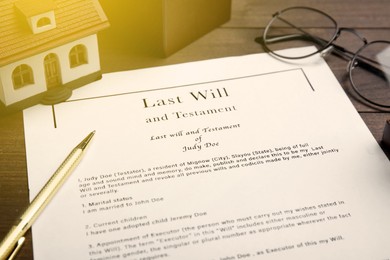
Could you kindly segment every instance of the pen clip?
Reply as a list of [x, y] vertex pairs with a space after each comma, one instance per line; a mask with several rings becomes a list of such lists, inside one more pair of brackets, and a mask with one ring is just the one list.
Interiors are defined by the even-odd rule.
[[17, 243], [14, 249], [10, 255], [7, 260], [13, 260], [17, 254], [20, 250], [25, 241], [25, 237], [21, 237], [17, 242]]

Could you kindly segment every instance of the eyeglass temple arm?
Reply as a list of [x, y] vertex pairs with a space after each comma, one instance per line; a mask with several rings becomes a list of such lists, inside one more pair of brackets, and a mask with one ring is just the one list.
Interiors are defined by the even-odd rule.
[[[309, 41], [317, 43], [322, 46], [324, 46], [326, 51], [326, 45], [328, 45], [328, 42], [322, 38], [313, 36], [303, 30], [300, 30], [305, 34], [292, 34], [288, 35], [272, 36], [272, 38], [267, 38], [265, 41], [263, 36], [258, 37], [254, 40], [264, 46], [267, 43], [271, 43], [287, 41], [297, 39]], [[379, 69], [371, 64], [375, 64], [380, 65], [376, 61], [370, 60], [364, 57], [359, 57], [359, 55], [356, 59], [361, 67], [373, 73], [375, 73], [385, 79], [386, 79], [386, 75], [382, 69]], [[332, 43], [328, 46], [331, 47], [330, 52], [335, 55], [345, 60], [350, 61], [354, 57], [354, 53], [338, 45]]]
[[[295, 34], [274, 36], [270, 39], [264, 39], [264, 37], [260, 37], [256, 38], [256, 42], [261, 43], [267, 50], [267, 43], [279, 42], [284, 41], [288, 41], [294, 39], [301, 39], [317, 43], [326, 49], [330, 45], [332, 54], [333, 54], [348, 61], [350, 61], [356, 54], [338, 45], [331, 42], [325, 40], [319, 37], [314, 36], [309, 33], [302, 28], [296, 26], [287, 20], [279, 16], [278, 19], [282, 21], [286, 24], [299, 31], [303, 34]], [[386, 79], [386, 76], [388, 69], [385, 70], [379, 69], [374, 65], [379, 65], [378, 63], [372, 60], [362, 57], [358, 57], [355, 59], [359, 62], [360, 66]], [[353, 33], [363, 40], [364, 44], [367, 44], [367, 39], [363, 38], [352, 29], [346, 28], [340, 28], [339, 33], [341, 29], [342, 30], [346, 30]], [[368, 59], [368, 62], [364, 61]], [[349, 68], [353, 68], [352, 66]]]
[[[272, 36], [272, 38], [267, 38], [265, 41], [263, 36], [258, 37], [254, 40], [263, 46], [269, 43], [274, 43], [293, 40], [303, 40], [311, 42], [316, 43], [322, 46], [326, 49], [328, 42], [324, 40], [321, 38], [313, 36], [307, 33], [303, 34], [292, 34], [288, 35]], [[349, 60], [353, 57], [353, 53], [347, 50], [346, 49], [335, 44], [331, 44], [328, 46], [332, 46], [334, 51], [336, 55], [347, 60]]]
[[[266, 39], [267, 44], [269, 42], [271, 43], [277, 41], [284, 41], [291, 40], [291, 38], [302, 38], [305, 40], [310, 40], [319, 44], [326, 48], [327, 48], [329, 44], [329, 47], [331, 42], [323, 39], [319, 37], [311, 35], [311, 34], [304, 30], [304, 29], [297, 26], [285, 19], [279, 16], [276, 18], [293, 28], [303, 33], [301, 34], [296, 34], [280, 36], [273, 37], [272, 40], [270, 40]], [[333, 44], [332, 45], [335, 50], [335, 54], [338, 56], [347, 60], [349, 60], [353, 57], [353, 53], [340, 46]], [[262, 36], [263, 40], [264, 42], [264, 36], [263, 38]]]
[[[266, 43], [270, 43], [282, 41], [288, 41], [292, 39], [300, 38], [304, 40], [307, 40], [321, 44], [326, 51], [327, 47], [331, 47], [331, 53], [335, 55], [348, 61], [351, 61], [356, 54], [340, 46], [335, 44], [330, 41], [327, 41], [319, 37], [312, 35], [301, 28], [296, 26], [287, 20], [282, 18], [283, 17], [278, 16], [278, 19], [282, 21], [293, 28], [303, 33], [301, 34], [296, 34], [286, 35], [274, 36], [270, 39], [264, 39], [264, 36], [258, 37], [254, 40], [262, 45], [268, 50]], [[375, 66], [370, 64], [385, 66], [384, 64], [380, 64], [375, 61], [362, 56], [357, 56], [355, 59], [361, 67], [371, 72], [375, 73], [385, 79], [389, 78], [387, 72], [390, 68], [386, 66], [385, 70], [379, 69]], [[340, 28], [338, 33], [342, 30], [346, 30], [351, 32], [358, 36], [361, 40], [362, 39], [365, 45], [367, 44], [367, 40], [359, 35], [355, 30], [347, 28]], [[352, 69], [356, 66], [353, 63], [351, 67]]]

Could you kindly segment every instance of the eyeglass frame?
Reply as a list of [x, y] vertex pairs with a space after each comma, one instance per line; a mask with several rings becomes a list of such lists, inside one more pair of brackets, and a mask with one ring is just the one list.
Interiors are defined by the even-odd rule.
[[[376, 68], [358, 58], [358, 54], [365, 48], [371, 44], [380, 43], [390, 44], [390, 41], [382, 40], [377, 40], [368, 42], [368, 40], [360, 35], [356, 29], [345, 27], [339, 27], [339, 26], [336, 20], [326, 13], [320, 10], [314, 8], [302, 6], [295, 6], [286, 8], [277, 12], [272, 15], [273, 18], [270, 20], [265, 28], [262, 36], [256, 38], [255, 41], [261, 44], [266, 52], [270, 53], [281, 58], [288, 59], [302, 59], [321, 53], [329, 53], [329, 51], [333, 54], [349, 61], [347, 68], [350, 82], [356, 94], [365, 101], [380, 108], [390, 108], [390, 105], [386, 105], [378, 103], [364, 96], [357, 88], [352, 78], [352, 71], [356, 65], [356, 60], [363, 64], [373, 71], [374, 70], [376, 71], [372, 73], [379, 73], [383, 74], [383, 72], [379, 72]], [[324, 44], [323, 47], [312, 53], [297, 57], [290, 57], [281, 55], [271, 50], [266, 43], [266, 35], [274, 21], [283, 13], [293, 9], [300, 9], [313, 11], [325, 16], [331, 21], [332, 21], [335, 27], [335, 32], [329, 41], [323, 39], [306, 32], [301, 28], [297, 27], [290, 23], [284, 20], [288, 24], [293, 28], [297, 29], [306, 35], [311, 37], [313, 41], [317, 41], [320, 45]], [[364, 44], [355, 52], [350, 51], [334, 43], [341, 34], [342, 31], [346, 31], [351, 33], [358, 37]]]

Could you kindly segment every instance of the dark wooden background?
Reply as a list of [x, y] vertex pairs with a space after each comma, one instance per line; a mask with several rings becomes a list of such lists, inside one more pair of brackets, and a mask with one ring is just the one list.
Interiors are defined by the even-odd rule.
[[[329, 0], [325, 1], [309, 0], [278, 1], [272, 0], [232, 0], [232, 12], [230, 21], [174, 54], [166, 58], [149, 55], [140, 55], [136, 56], [125, 49], [112, 50], [101, 48], [101, 65], [104, 73], [108, 72], [156, 66], [230, 56], [242, 55], [263, 52], [261, 46], [254, 42], [254, 38], [262, 34], [264, 28], [274, 12], [290, 6], [308, 6], [323, 10], [336, 19], [341, 27], [352, 27], [358, 29], [369, 41], [376, 40], [390, 40], [390, 0]], [[4, 237], [6, 233], [16, 219], [28, 204], [27, 166], [25, 150], [23, 123], [23, 117], [21, 111], [12, 114], [0, 117], [0, 240]], [[380, 143], [382, 137], [385, 121], [390, 118], [390, 112], [381, 112], [365, 105], [354, 98], [349, 83], [346, 73], [347, 62], [331, 55], [327, 60], [329, 65], [375, 138]], [[28, 232], [26, 244], [16, 259], [32, 259], [32, 248], [31, 233]], [[354, 40], [347, 35], [343, 41], [344, 46], [354, 49]], [[390, 152], [388, 148], [382, 147], [389, 158]]]

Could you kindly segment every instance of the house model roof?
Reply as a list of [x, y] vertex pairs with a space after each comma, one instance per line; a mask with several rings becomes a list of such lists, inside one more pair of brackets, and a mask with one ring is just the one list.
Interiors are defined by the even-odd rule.
[[[0, 0], [0, 66], [2, 66], [33, 55], [98, 32], [99, 31], [109, 26], [108, 20], [101, 7], [98, 0]], [[27, 21], [29, 17], [49, 11], [54, 12], [56, 24], [55, 28], [40, 33], [34, 34], [28, 26]]]
[[14, 3], [15, 7], [28, 16], [31, 16], [39, 14], [45, 12], [50, 11], [55, 9], [55, 5], [53, 1], [51, 0], [42, 0], [38, 2], [39, 1], [33, 0], [19, 0]]

